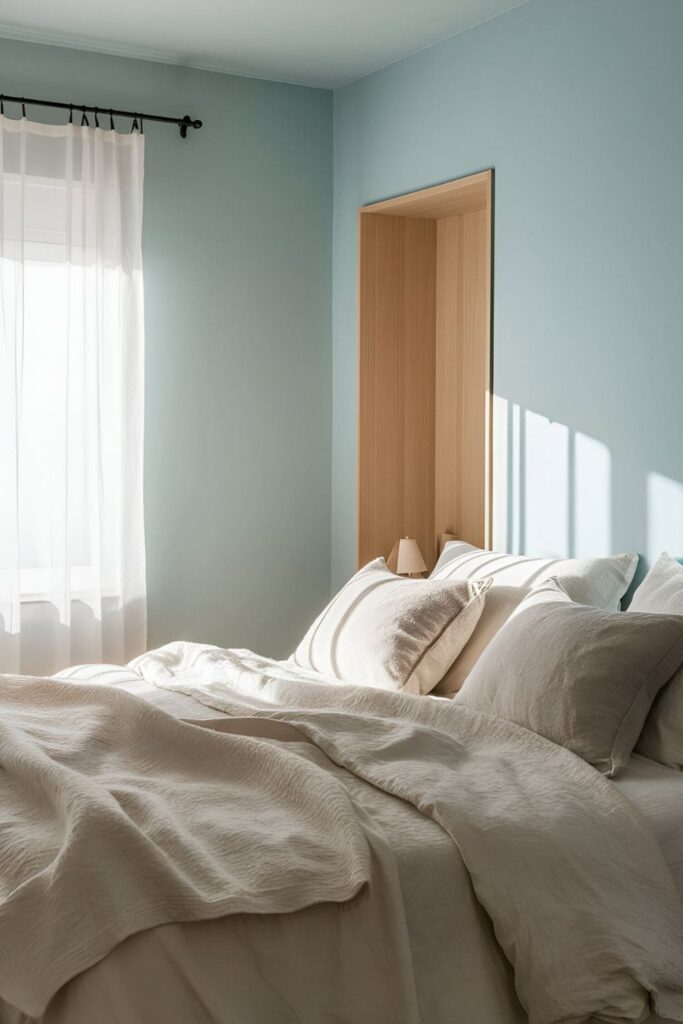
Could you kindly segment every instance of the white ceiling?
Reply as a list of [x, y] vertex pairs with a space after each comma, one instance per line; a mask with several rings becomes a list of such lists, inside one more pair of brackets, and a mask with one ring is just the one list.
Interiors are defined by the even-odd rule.
[[340, 86], [445, 38], [498, 15], [527, 0], [193, 0], [61, 0], [57, 6], [54, 0], [0, 0], [0, 36], [57, 44], [220, 71], [330, 88]]

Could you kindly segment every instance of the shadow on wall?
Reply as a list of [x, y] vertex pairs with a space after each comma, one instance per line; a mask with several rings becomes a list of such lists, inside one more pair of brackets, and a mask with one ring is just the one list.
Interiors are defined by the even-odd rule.
[[[613, 553], [612, 524], [619, 511], [614, 505], [612, 491], [612, 455], [606, 444], [569, 426], [549, 419], [501, 396], [494, 394], [493, 493], [493, 549], [548, 558], [594, 557]], [[646, 526], [645, 547], [638, 577], [664, 550], [678, 559], [683, 555], [683, 484], [655, 471], [646, 473], [641, 486]]]

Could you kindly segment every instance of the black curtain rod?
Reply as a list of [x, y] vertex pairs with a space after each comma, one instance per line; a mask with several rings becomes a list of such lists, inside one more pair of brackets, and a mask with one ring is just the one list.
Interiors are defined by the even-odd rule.
[[145, 120], [154, 122], [178, 125], [181, 137], [186, 138], [188, 128], [198, 129], [202, 127], [203, 121], [196, 119], [192, 119], [188, 114], [181, 118], [147, 114], [98, 106], [34, 99], [0, 94], [0, 104], [7, 102], [21, 104], [23, 117], [25, 114], [25, 106], [39, 106], [64, 110], [82, 112], [84, 118], [87, 111], [95, 114], [96, 124], [98, 115], [108, 115], [110, 119], [110, 125], [113, 129], [113, 116], [133, 118], [134, 127]]

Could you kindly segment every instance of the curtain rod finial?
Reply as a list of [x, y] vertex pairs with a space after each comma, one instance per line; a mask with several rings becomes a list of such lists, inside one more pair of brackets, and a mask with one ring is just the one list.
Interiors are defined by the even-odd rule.
[[202, 120], [192, 119], [189, 115], [185, 115], [179, 122], [180, 135], [184, 139], [187, 135], [187, 129], [190, 127], [197, 129], [202, 128]]

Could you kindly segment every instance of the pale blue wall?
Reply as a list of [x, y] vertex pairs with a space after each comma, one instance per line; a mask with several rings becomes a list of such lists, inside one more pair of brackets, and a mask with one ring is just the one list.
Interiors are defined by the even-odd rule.
[[[497, 540], [527, 550], [585, 553], [629, 549], [651, 555], [663, 547], [683, 555], [683, 64], [683, 3], [676, 0], [534, 0], [511, 12], [361, 80], [335, 94], [333, 306], [333, 582], [339, 582], [354, 568], [356, 425], [356, 208], [362, 204], [489, 167], [495, 167], [495, 392], [507, 401], [510, 423], [522, 423], [521, 483], [504, 496]], [[499, 498], [506, 467], [519, 475], [518, 429], [498, 457]]]
[[172, 128], [147, 125], [144, 247], [147, 303], [146, 521], [151, 645], [179, 636], [285, 654], [329, 592], [330, 511], [334, 584], [354, 568], [356, 440], [356, 207], [367, 202], [492, 166], [496, 169], [495, 254], [495, 386], [512, 429], [497, 463], [498, 496], [505, 473], [517, 478], [504, 496], [498, 534], [512, 548], [577, 551], [629, 548], [652, 554], [661, 546], [683, 555], [683, 419], [679, 394], [683, 371], [683, 133], [681, 126], [683, 7], [679, 0], [535, 0], [335, 93], [332, 355], [330, 351], [330, 266], [332, 187], [330, 93], [56, 48], [0, 41], [0, 89], [201, 116], [207, 126], [183, 143]]
[[146, 124], [144, 251], [146, 292], [146, 396], [145, 491], [150, 645], [180, 638], [251, 647], [266, 653], [287, 655], [327, 596], [329, 584], [331, 365], [330, 346], [331, 156], [332, 106], [331, 93], [82, 52], [0, 40], [0, 89], [7, 93], [78, 101], [204, 118], [205, 127], [183, 142], [173, 127]]

